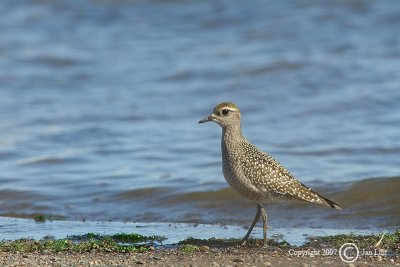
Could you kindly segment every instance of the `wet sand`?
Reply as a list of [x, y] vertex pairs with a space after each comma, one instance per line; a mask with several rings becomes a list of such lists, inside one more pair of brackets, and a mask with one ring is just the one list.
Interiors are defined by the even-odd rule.
[[289, 251], [275, 248], [256, 248], [234, 247], [225, 248], [221, 249], [217, 248], [211, 248], [204, 246], [200, 251], [189, 253], [180, 250], [176, 248], [158, 250], [142, 253], [102, 253], [98, 252], [82, 253], [72, 253], [68, 252], [54, 253], [12, 253], [0, 252], [0, 262], [2, 266], [212, 266], [216, 267], [221, 266], [303, 266], [301, 267], [312, 266], [400, 266], [400, 259], [377, 257], [361, 257], [354, 263], [344, 263], [338, 255], [332, 256], [298, 257], [289, 255]]

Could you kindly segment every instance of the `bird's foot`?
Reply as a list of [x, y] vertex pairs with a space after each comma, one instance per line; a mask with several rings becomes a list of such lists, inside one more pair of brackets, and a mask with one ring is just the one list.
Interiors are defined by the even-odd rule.
[[269, 239], [263, 239], [263, 244], [262, 248], [268, 248], [269, 247], [268, 244], [267, 240]]

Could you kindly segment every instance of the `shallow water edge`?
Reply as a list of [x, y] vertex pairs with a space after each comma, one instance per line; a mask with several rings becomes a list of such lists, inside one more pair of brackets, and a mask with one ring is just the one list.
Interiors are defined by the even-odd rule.
[[[162, 223], [152, 222], [148, 223], [128, 222], [72, 221], [47, 221], [38, 223], [31, 219], [25, 219], [4, 217], [0, 217], [0, 240], [16, 240], [22, 238], [30, 238], [38, 240], [44, 237], [51, 236], [58, 239], [65, 238], [72, 235], [82, 235], [88, 233], [95, 233], [105, 235], [110, 235], [120, 233], [135, 233], [147, 236], [162, 236], [166, 238], [161, 245], [169, 245], [176, 244], [190, 237], [201, 239], [218, 238], [218, 239], [241, 238], [245, 235], [247, 228], [233, 225], [207, 224], [171, 223]], [[286, 241], [292, 245], [301, 246], [309, 237], [342, 234], [358, 234], [362, 235], [373, 234], [379, 234], [383, 232], [388, 232], [392, 230], [382, 231], [382, 229], [332, 229], [328, 228], [324, 229], [316, 228], [272, 228], [268, 229], [268, 238], [278, 241]], [[262, 227], [255, 227], [250, 237], [257, 238], [262, 238]]]

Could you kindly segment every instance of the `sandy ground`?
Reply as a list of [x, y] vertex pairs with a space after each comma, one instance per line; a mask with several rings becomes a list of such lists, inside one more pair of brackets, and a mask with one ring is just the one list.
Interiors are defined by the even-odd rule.
[[101, 253], [97, 252], [76, 254], [72, 253], [12, 253], [0, 252], [0, 262], [1, 266], [193, 266], [210, 266], [214, 267], [223, 266], [297, 266], [303, 267], [322, 266], [400, 266], [400, 259], [387, 258], [377, 257], [373, 258], [367, 257], [361, 257], [354, 263], [344, 263], [338, 255], [332, 256], [298, 257], [294, 256], [290, 256], [288, 251], [274, 249], [252, 248], [234, 248], [216, 249], [205, 247], [201, 251], [190, 253], [186, 253], [176, 249], [159, 250], [143, 253]]

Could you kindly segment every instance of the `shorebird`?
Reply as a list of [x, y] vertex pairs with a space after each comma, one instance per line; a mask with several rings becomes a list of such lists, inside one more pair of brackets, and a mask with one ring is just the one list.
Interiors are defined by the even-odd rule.
[[241, 113], [238, 107], [234, 104], [230, 102], [224, 102], [217, 105], [213, 110], [212, 114], [199, 121], [199, 123], [203, 123], [211, 121], [219, 124], [222, 128], [222, 138], [221, 142], [223, 174], [228, 184], [236, 191], [244, 197], [257, 203], [257, 211], [253, 221], [248, 231], [242, 240], [240, 244], [245, 245], [255, 225], [261, 216], [263, 221], [263, 236], [264, 246], [267, 246], [267, 214], [262, 204], [274, 202], [281, 200], [298, 200], [326, 206], [339, 210], [342, 210], [340, 206], [334, 202], [322, 196], [297, 180], [293, 176], [290, 172], [277, 161], [268, 154], [262, 151], [252, 144], [242, 135], [241, 126]]

